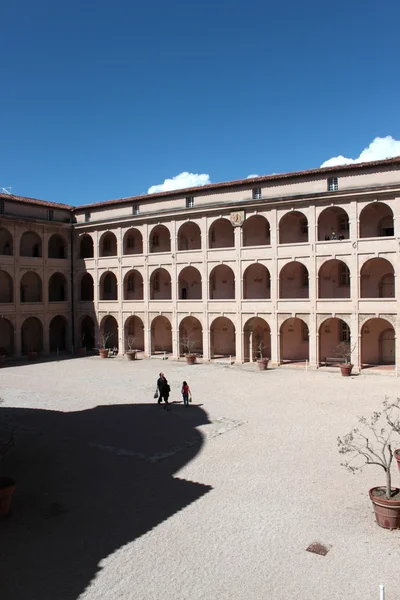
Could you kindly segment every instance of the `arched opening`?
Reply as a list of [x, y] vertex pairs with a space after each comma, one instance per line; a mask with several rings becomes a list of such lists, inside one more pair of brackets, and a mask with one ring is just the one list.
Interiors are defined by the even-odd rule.
[[350, 272], [348, 266], [341, 260], [332, 259], [325, 262], [320, 267], [318, 275], [318, 297], [322, 299], [327, 298], [350, 298]]
[[360, 238], [377, 237], [394, 236], [394, 226], [393, 213], [391, 209], [387, 204], [379, 202], [374, 202], [364, 207], [360, 214]]
[[294, 299], [309, 298], [309, 276], [307, 268], [301, 263], [297, 261], [292, 261], [284, 266], [280, 271], [279, 280], [279, 299]]
[[99, 256], [104, 257], [117, 256], [117, 239], [114, 233], [110, 231], [106, 231], [100, 239], [100, 243], [99, 250], [100, 248]]
[[64, 275], [60, 273], [54, 273], [49, 280], [49, 302], [62, 302], [67, 301], [67, 283], [66, 279]]
[[309, 332], [307, 324], [300, 318], [294, 317], [284, 321], [280, 328], [280, 347], [281, 363], [290, 362], [303, 362], [309, 359]]
[[202, 356], [203, 354], [203, 335], [202, 326], [199, 320], [192, 316], [183, 318], [179, 326], [179, 351], [181, 356], [188, 354], [196, 354]]
[[53, 234], [50, 238], [48, 244], [48, 258], [55, 259], [63, 259], [67, 258], [67, 243], [63, 237], [58, 234]]
[[[0, 270], [0, 303], [13, 303], [13, 282], [12, 278], [6, 271]], [[0, 344], [1, 346], [1, 341]]]
[[84, 235], [80, 237], [80, 258], [82, 259], [93, 258], [94, 254], [94, 245], [93, 240], [91, 236], [87, 234], [84, 234]]
[[279, 223], [279, 243], [282, 244], [299, 243], [308, 242], [308, 221], [305, 215], [299, 211], [291, 211], [282, 217]]
[[179, 274], [178, 283], [179, 299], [184, 300], [194, 300], [202, 298], [202, 282], [200, 272], [194, 267], [190, 266], [184, 268]]
[[8, 356], [12, 356], [14, 353], [14, 328], [12, 324], [9, 320], [5, 318], [0, 316], [0, 355]]
[[50, 352], [66, 351], [67, 347], [67, 323], [66, 319], [62, 316], [58, 315], [53, 318], [50, 323], [49, 330], [49, 336]]
[[109, 315], [104, 317], [101, 323], [100, 328], [100, 332], [104, 337], [105, 343], [105, 347], [113, 349], [119, 349], [118, 324], [116, 320], [113, 316]]
[[123, 241], [123, 251], [124, 255], [128, 255], [143, 254], [143, 240], [141, 232], [135, 228], [131, 228], [125, 233]]
[[[334, 364], [334, 358], [342, 359], [338, 346], [343, 343], [346, 344], [351, 344], [351, 333], [348, 324], [343, 320], [339, 318], [328, 318], [320, 325], [319, 332], [319, 364], [324, 365], [330, 365]], [[341, 360], [338, 360], [337, 364], [341, 364]]]
[[271, 279], [269, 271], [265, 266], [259, 263], [255, 263], [247, 267], [243, 275], [243, 299], [270, 299], [270, 283]]
[[133, 269], [127, 273], [124, 278], [124, 300], [143, 300], [143, 278], [140, 272], [134, 269]]
[[337, 240], [349, 239], [349, 218], [347, 212], [342, 208], [333, 206], [327, 208], [322, 211], [318, 218], [318, 241]]
[[209, 249], [225, 248], [234, 247], [234, 231], [232, 223], [228, 219], [224, 218], [220, 218], [212, 223], [209, 229]]
[[150, 281], [150, 300], [160, 300], [171, 299], [171, 277], [167, 270], [162, 268], [158, 268], [151, 274]]
[[86, 350], [92, 350], [95, 346], [95, 328], [93, 319], [89, 316], [85, 316], [81, 322], [81, 327], [80, 331], [81, 337], [80, 344], [81, 342], [81, 347], [86, 348]]
[[235, 283], [233, 270], [228, 265], [217, 265], [211, 272], [209, 282], [209, 293], [210, 299], [235, 299]]
[[117, 279], [114, 273], [110, 271], [107, 271], [101, 276], [100, 281], [100, 300], [118, 300], [118, 290]]
[[28, 271], [22, 276], [20, 284], [20, 303], [31, 303], [42, 302], [42, 281], [40, 277], [37, 273]]
[[271, 358], [271, 331], [267, 322], [263, 319], [259, 317], [255, 317], [248, 320], [245, 324], [243, 334], [244, 332], [244, 361], [247, 362], [256, 360], [262, 358]]
[[21, 349], [23, 356], [31, 352], [39, 352], [43, 351], [43, 327], [41, 321], [36, 317], [28, 317], [23, 323], [21, 329]]
[[212, 323], [210, 329], [210, 358], [220, 358], [229, 356], [234, 358], [236, 354], [235, 327], [232, 321], [226, 317], [217, 317]]
[[383, 258], [374, 258], [367, 261], [361, 268], [361, 289], [360, 298], [395, 298], [394, 281], [394, 269], [391, 263], [387, 260]]
[[178, 250], [180, 251], [201, 249], [201, 234], [199, 226], [193, 222], [186, 222], [179, 228], [178, 235]]
[[261, 246], [270, 245], [270, 225], [267, 219], [260, 215], [254, 215], [245, 220], [243, 226], [243, 246]]
[[125, 352], [128, 351], [130, 346], [134, 349], [144, 351], [144, 325], [142, 321], [139, 317], [135, 315], [130, 317], [126, 320], [124, 328], [125, 348]]
[[158, 225], [152, 229], [149, 239], [149, 247], [150, 253], [171, 252], [171, 246], [170, 233], [167, 227], [163, 225]]
[[396, 360], [395, 347], [395, 331], [391, 323], [385, 319], [379, 318], [372, 318], [364, 323], [361, 330], [361, 363], [363, 368], [380, 365], [394, 365]]
[[155, 354], [159, 352], [165, 352], [172, 353], [172, 329], [170, 321], [164, 316], [159, 316], [152, 320], [151, 327], [151, 354]]
[[21, 236], [20, 245], [20, 256], [27, 257], [42, 257], [42, 242], [40, 236], [36, 232], [32, 231], [27, 231]]
[[85, 273], [81, 279], [80, 292], [80, 301], [94, 301], [94, 281], [92, 275], [89, 273]]
[[4, 228], [0, 228], [0, 255], [5, 256], [12, 256], [13, 254], [13, 239], [11, 234], [8, 230]]

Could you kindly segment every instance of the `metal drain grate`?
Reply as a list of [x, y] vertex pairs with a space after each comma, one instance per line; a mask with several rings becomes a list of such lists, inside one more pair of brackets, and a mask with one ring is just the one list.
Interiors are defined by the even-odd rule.
[[329, 551], [332, 546], [330, 545], [323, 544], [319, 542], [314, 542], [306, 548], [306, 552], [307, 551], [323, 556], [325, 556]]

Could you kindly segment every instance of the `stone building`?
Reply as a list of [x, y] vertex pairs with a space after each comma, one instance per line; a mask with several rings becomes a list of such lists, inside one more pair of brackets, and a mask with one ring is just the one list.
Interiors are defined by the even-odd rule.
[[32, 348], [48, 352], [97, 347], [100, 330], [112, 334], [107, 344], [126, 352], [128, 335], [135, 337], [134, 345], [147, 356], [164, 351], [176, 358], [185, 351], [181, 341], [188, 337], [204, 361], [228, 355], [238, 362], [253, 360], [259, 346], [275, 365], [293, 361], [307, 361], [313, 368], [336, 356], [337, 344], [349, 340], [354, 347], [352, 362], [358, 367], [381, 364], [394, 365], [399, 352], [396, 325], [400, 316], [400, 290], [395, 274], [400, 265], [400, 157], [382, 161], [274, 175], [74, 207], [0, 194], [0, 346], [17, 357]]

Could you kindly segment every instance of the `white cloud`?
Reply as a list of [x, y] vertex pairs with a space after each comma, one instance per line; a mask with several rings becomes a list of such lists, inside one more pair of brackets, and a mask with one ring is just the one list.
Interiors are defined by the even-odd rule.
[[148, 190], [147, 194], [170, 191], [187, 188], [199, 186], [207, 185], [211, 183], [210, 178], [208, 174], [196, 174], [187, 172], [183, 172], [175, 176], [170, 179], [166, 179], [164, 183], [151, 186]]
[[259, 177], [259, 175], [257, 174], [251, 174], [247, 176], [246, 179], [249, 179]]
[[385, 137], [377, 137], [370, 143], [368, 147], [363, 150], [358, 158], [353, 159], [342, 156], [333, 157], [324, 162], [320, 168], [333, 166], [359, 163], [380, 160], [394, 157], [400, 155], [400, 141], [396, 140], [391, 136], [387, 136]]

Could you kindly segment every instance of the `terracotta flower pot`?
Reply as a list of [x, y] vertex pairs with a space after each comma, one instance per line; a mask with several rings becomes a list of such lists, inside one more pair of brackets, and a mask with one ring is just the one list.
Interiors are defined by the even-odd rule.
[[259, 370], [267, 370], [268, 365], [269, 361], [269, 359], [265, 358], [261, 359], [259, 359], [258, 358], [257, 363]]
[[196, 360], [196, 354], [186, 354], [186, 360], [187, 364], [191, 365], [195, 364]]
[[136, 358], [137, 350], [127, 351], [126, 355], [129, 361], [130, 360], [135, 360]]
[[340, 365], [340, 367], [341, 373], [343, 377], [349, 377], [351, 374], [353, 366], [353, 364], [348, 363], [346, 364]]
[[381, 487], [375, 487], [369, 490], [369, 495], [374, 507], [376, 521], [379, 526], [392, 530], [400, 528], [400, 488], [392, 488], [392, 491], [399, 495], [396, 499], [387, 499], [385, 496], [385, 488]]
[[400, 471], [400, 449], [396, 449], [394, 452], [394, 458], [396, 459], [399, 471]]
[[101, 358], [108, 358], [109, 353], [109, 349], [108, 348], [104, 349], [105, 348], [101, 349], [100, 348], [99, 353]]
[[11, 506], [12, 496], [15, 490], [16, 485], [14, 480], [8, 477], [0, 477], [0, 517], [8, 516]]
[[38, 353], [35, 351], [32, 351], [28, 352], [28, 360], [31, 361], [36, 361], [38, 356]]

